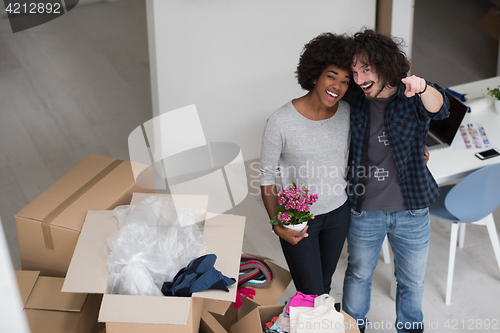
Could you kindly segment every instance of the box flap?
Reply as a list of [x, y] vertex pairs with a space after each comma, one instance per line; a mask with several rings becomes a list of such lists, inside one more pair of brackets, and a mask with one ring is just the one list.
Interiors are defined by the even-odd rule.
[[207, 195], [178, 195], [146, 193], [133, 193], [132, 196], [131, 205], [137, 205], [137, 204], [151, 196], [169, 196], [173, 197], [175, 204], [177, 204], [191, 208], [195, 210], [195, 222], [198, 223], [204, 221], [206, 216], [208, 204], [208, 199], [209, 199]]
[[340, 312], [344, 317], [345, 329], [345, 333], [357, 333], [359, 332], [356, 320], [342, 310]]
[[25, 306], [39, 276], [40, 272], [38, 271], [20, 271], [16, 270], [15, 273], [19, 288], [23, 304]]
[[210, 313], [227, 332], [229, 332], [232, 325], [234, 325], [241, 317], [238, 316], [238, 313], [239, 309], [234, 309], [231, 305], [223, 316], [215, 313]]
[[169, 297], [147, 296], [113, 295], [107, 293], [103, 298], [99, 315], [99, 322], [106, 322], [140, 323], [155, 324], [163, 324], [186, 325], [193, 300], [189, 297]]
[[257, 309], [259, 313], [260, 323], [261, 327], [266, 323], [272, 321], [272, 318], [282, 313], [284, 306], [285, 305], [274, 305], [270, 306], [259, 306]]
[[206, 299], [204, 302], [203, 308], [208, 311], [212, 313], [215, 313], [220, 315], [224, 315], [228, 309], [232, 302], [228, 301], [223, 301], [210, 299]]
[[262, 326], [260, 318], [259, 310], [260, 309], [256, 308], [248, 314], [233, 325], [230, 329], [230, 333], [251, 333], [262, 332]]
[[232, 326], [230, 330], [233, 333], [259, 333], [263, 331], [264, 324], [271, 321], [274, 316], [279, 316], [283, 309], [284, 305], [273, 305], [271, 306], [258, 306]]
[[227, 333], [227, 332], [224, 328], [217, 320], [213, 315], [204, 308], [202, 312], [202, 314], [200, 326], [200, 333]]
[[56, 310], [63, 311], [80, 312], [85, 302], [87, 296], [86, 294], [64, 293], [60, 291], [65, 278], [47, 277], [40, 276], [37, 281], [26, 304], [25, 308], [28, 309]]
[[[204, 231], [203, 234], [207, 244], [207, 253], [211, 253], [216, 254], [217, 258], [214, 267], [224, 275], [237, 281], [239, 276], [239, 270], [245, 222], [245, 217], [233, 215], [220, 214], [205, 221]], [[194, 293], [192, 297], [200, 297], [234, 302], [236, 298], [237, 283], [228, 287], [229, 292], [218, 290], [208, 290], [198, 293]]]
[[64, 292], [93, 293], [100, 293], [104, 294], [107, 290], [108, 278], [109, 273], [106, 261], [109, 255], [110, 251], [107, 245], [107, 239], [111, 234], [119, 229], [119, 224], [112, 211], [89, 211], [86, 218], [71, 261], [62, 290]]

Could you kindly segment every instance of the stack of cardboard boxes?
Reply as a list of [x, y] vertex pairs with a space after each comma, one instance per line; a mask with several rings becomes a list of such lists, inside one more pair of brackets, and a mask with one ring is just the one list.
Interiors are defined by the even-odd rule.
[[23, 270], [37, 270], [44, 276], [65, 277], [68, 268], [88, 210], [107, 210], [130, 203], [133, 192], [144, 192], [145, 190], [137, 186], [133, 176], [130, 162], [97, 155], [90, 155], [15, 215], [20, 257]]
[[112, 209], [119, 205], [129, 204], [133, 192], [145, 191], [136, 185], [129, 162], [96, 155], [90, 155], [81, 162], [19, 212], [15, 217], [22, 271], [16, 272], [18, 282], [25, 306], [25, 311], [32, 332], [70, 333], [75, 332], [98, 332], [104, 327], [96, 322], [102, 296], [96, 295], [62, 293], [61, 289], [88, 210], [105, 210]]
[[[94, 155], [90, 155], [22, 210], [15, 216], [23, 271], [16, 272], [25, 307], [25, 312], [33, 333], [92, 333], [103, 332], [112, 333], [139, 332], [143, 333], [170, 332], [202, 333], [249, 332], [262, 333], [263, 324], [281, 313], [283, 306], [275, 306], [291, 280], [289, 272], [266, 259], [267, 263], [276, 270], [276, 276], [267, 288], [257, 290], [253, 300], [244, 300], [242, 307], [235, 311], [232, 306], [236, 296], [236, 284], [229, 287], [229, 292], [210, 290], [194, 294], [190, 297], [165, 297], [114, 295], [108, 294], [108, 273], [106, 260], [109, 254], [107, 238], [120, 227], [111, 210], [119, 205], [136, 204], [152, 194], [137, 186], [133, 178], [130, 162]], [[204, 237], [207, 242], [207, 252], [218, 255], [215, 267], [225, 275], [237, 279], [238, 275], [243, 238], [245, 218], [240, 216], [206, 213], [207, 198], [200, 196], [184, 196], [183, 200], [196, 211], [196, 222], [204, 221]]]

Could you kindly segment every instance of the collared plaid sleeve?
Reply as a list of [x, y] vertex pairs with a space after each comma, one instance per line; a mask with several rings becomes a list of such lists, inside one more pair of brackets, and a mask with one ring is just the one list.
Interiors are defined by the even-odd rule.
[[443, 98], [443, 104], [440, 110], [436, 113], [432, 113], [426, 110], [420, 98], [418, 98], [418, 107], [421, 112], [426, 114], [429, 118], [436, 120], [440, 120], [448, 117], [449, 115], [449, 107], [450, 103], [446, 95], [442, 89], [438, 89], [430, 82], [426, 80], [427, 84], [440, 92]]
[[425, 147], [425, 142], [429, 127], [431, 117], [435, 119], [442, 119], [449, 115], [449, 102], [444, 93], [440, 91], [443, 96], [443, 105], [440, 111], [436, 113], [430, 113], [425, 109], [419, 95], [409, 98], [404, 95], [404, 84], [401, 84], [396, 97], [388, 107], [384, 116], [384, 125], [389, 141], [391, 150], [398, 169], [399, 184], [405, 203], [406, 209], [419, 209], [427, 207], [439, 196], [439, 188], [432, 175], [426, 165], [423, 154]]

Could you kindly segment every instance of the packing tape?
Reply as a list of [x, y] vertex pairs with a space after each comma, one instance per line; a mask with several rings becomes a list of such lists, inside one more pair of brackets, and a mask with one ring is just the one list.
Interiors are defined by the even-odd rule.
[[42, 230], [46, 249], [54, 250], [54, 246], [51, 232], [50, 225], [55, 218], [92, 187], [106, 176], [123, 162], [125, 162], [121, 160], [115, 160], [105, 168], [87, 182], [77, 190], [70, 196], [60, 204], [45, 217], [42, 221]]

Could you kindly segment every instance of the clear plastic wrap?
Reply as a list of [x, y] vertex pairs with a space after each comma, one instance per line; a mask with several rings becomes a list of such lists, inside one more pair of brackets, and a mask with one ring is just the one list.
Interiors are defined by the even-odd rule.
[[202, 235], [202, 230], [195, 222], [194, 211], [188, 208], [175, 205], [171, 197], [157, 196], [152, 196], [135, 206], [118, 206], [114, 211], [120, 225], [120, 230], [112, 234], [108, 239], [108, 245], [111, 251], [107, 261], [109, 272], [109, 279], [110, 293], [115, 294], [162, 296], [161, 287], [165, 281], [171, 281], [180, 269], [188, 265], [191, 260], [206, 254], [206, 243]]

